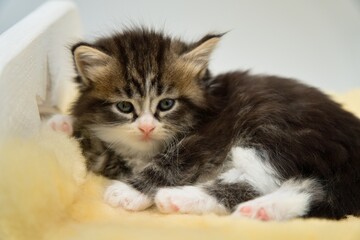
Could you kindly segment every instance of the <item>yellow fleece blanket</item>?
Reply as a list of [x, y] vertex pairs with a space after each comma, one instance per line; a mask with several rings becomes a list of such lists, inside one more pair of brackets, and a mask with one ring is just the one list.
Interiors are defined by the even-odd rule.
[[[233, 218], [229, 216], [222, 216], [208, 215], [204, 216], [184, 215], [163, 215], [153, 210], [133, 213], [111, 208], [104, 204], [102, 200], [102, 192], [108, 180], [86, 173], [84, 165], [84, 159], [81, 155], [77, 142], [58, 133], [43, 129], [38, 136], [27, 139], [7, 139], [1, 142], [0, 149], [0, 240], [25, 239], [70, 239], [74, 240], [123, 239], [135, 240], [140, 239], [186, 239], [246, 239], [331, 239], [342, 240], [349, 239], [360, 240], [360, 218], [351, 217], [340, 221], [334, 221], [314, 219], [304, 220], [300, 219], [284, 222], [263, 222]], [[343, 104], [348, 109], [360, 116], [360, 90], [334, 96], [334, 99]]]

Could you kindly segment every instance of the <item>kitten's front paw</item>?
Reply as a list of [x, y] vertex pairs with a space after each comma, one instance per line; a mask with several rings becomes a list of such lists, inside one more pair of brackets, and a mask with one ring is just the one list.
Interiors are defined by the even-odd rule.
[[105, 201], [112, 207], [121, 207], [127, 210], [134, 211], [140, 211], [145, 209], [149, 207], [153, 204], [153, 201], [148, 197], [127, 184], [119, 181], [114, 181], [106, 190], [104, 196]]
[[226, 214], [226, 210], [225, 207], [218, 203], [216, 199], [204, 192], [200, 187], [192, 186], [183, 186], [185, 187], [173, 188], [166, 188], [160, 189], [157, 193], [155, 197], [155, 202], [157, 207], [161, 212], [166, 213], [172, 213], [176, 212], [180, 213], [184, 213], [203, 214], [207, 213]]
[[55, 131], [62, 132], [69, 136], [71, 136], [73, 133], [73, 120], [71, 117], [71, 116], [59, 114], [57, 114], [48, 119], [46, 123]]

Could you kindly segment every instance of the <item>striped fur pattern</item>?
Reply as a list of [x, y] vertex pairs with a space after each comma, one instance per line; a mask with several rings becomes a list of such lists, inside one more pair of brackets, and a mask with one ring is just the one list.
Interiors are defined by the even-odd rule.
[[74, 62], [78, 75], [80, 94], [72, 109], [74, 136], [80, 141], [89, 170], [114, 180], [113, 184], [105, 191], [105, 199], [110, 205], [134, 211], [145, 209], [155, 203], [161, 212], [232, 214], [236, 216], [254, 218], [262, 220], [283, 220], [298, 217], [321, 217], [339, 219], [351, 214], [356, 215], [360, 213], [360, 121], [319, 91], [290, 79], [272, 76], [255, 76], [245, 72], [234, 72], [212, 77], [208, 69], [208, 61], [222, 35], [210, 34], [193, 43], [187, 43], [155, 31], [138, 28], [124, 31], [91, 43], [80, 42], [73, 47]]

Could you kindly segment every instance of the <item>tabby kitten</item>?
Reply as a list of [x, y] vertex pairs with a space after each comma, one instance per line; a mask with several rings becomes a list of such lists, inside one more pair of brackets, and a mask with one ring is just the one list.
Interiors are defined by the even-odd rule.
[[234, 72], [212, 77], [207, 68], [210, 56], [222, 35], [207, 35], [197, 42], [189, 44], [154, 31], [143, 29], [132, 29], [101, 39], [92, 44], [80, 42], [72, 48], [81, 94], [73, 106], [71, 119], [63, 117], [52, 123], [54, 128], [64, 127], [80, 141], [89, 170], [115, 180], [106, 190], [104, 198], [111, 206], [136, 211], [146, 209], [155, 203], [160, 211], [166, 213], [206, 213], [227, 214], [263, 220], [283, 220], [298, 217], [319, 217], [339, 219], [351, 214], [360, 215], [360, 120], [314, 88], [306, 86], [293, 80], [274, 76], [251, 75], [247, 72]]

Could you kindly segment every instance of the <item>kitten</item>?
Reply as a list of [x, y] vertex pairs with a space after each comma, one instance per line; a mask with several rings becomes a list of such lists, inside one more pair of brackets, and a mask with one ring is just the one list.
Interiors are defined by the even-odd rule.
[[78, 43], [72, 48], [80, 94], [72, 109], [72, 118], [52, 121], [53, 128], [70, 130], [80, 142], [89, 170], [115, 180], [106, 190], [104, 197], [107, 203], [113, 206], [135, 211], [146, 209], [155, 203], [160, 211], [166, 213], [207, 213], [226, 214], [263, 220], [282, 220], [300, 217], [319, 217], [337, 219], [350, 215], [360, 215], [360, 120], [316, 89], [289, 79], [274, 76], [254, 75], [241, 71], [211, 76], [207, 68], [210, 56], [222, 35], [207, 35], [200, 40], [190, 44], [151, 30], [133, 29], [102, 38], [94, 43]]

